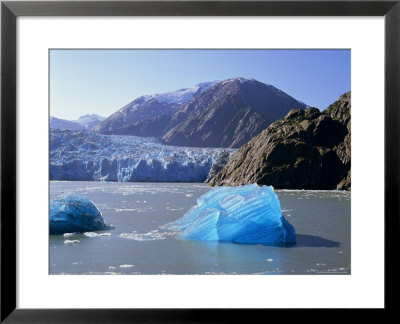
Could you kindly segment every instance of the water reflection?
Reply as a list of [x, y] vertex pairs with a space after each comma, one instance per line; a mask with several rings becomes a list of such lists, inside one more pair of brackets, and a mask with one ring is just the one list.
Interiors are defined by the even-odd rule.
[[191, 266], [199, 272], [205, 274], [216, 274], [223, 273], [227, 274], [250, 273], [248, 269], [256, 268], [263, 273], [270, 273], [279, 272], [282, 267], [281, 259], [282, 255], [279, 248], [266, 246], [261, 244], [239, 244], [224, 242], [213, 242], [185, 241], [181, 240], [184, 251], [181, 256], [185, 258], [189, 258]]
[[297, 247], [326, 247], [331, 248], [340, 246], [340, 242], [335, 241], [322, 238], [322, 237], [312, 235], [300, 234], [296, 234], [296, 238], [297, 242], [295, 245]]

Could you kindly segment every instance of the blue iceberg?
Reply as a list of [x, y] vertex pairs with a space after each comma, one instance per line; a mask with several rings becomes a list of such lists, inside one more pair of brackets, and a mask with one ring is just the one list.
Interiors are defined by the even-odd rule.
[[232, 187], [223, 186], [214, 188], [197, 199], [197, 205], [189, 210], [182, 218], [163, 226], [163, 228], [170, 230], [180, 231], [179, 238], [190, 240], [205, 241], [220, 241], [251, 244], [261, 243], [264, 244], [275, 244], [296, 243], [296, 238], [295, 229], [283, 216], [278, 198], [272, 187], [266, 186], [259, 186], [255, 184]]
[[93, 231], [107, 230], [113, 227], [105, 224], [104, 220], [100, 212], [90, 199], [80, 196], [74, 196], [70, 195], [68, 196], [51, 200], [50, 205], [50, 235], [60, 235], [66, 233], [81, 233]]

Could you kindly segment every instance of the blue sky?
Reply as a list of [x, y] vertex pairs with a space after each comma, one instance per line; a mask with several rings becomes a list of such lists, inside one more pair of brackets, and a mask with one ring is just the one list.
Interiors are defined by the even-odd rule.
[[213, 80], [222, 80], [234, 77], [244, 77], [253, 78], [265, 83], [271, 84], [308, 105], [324, 109], [341, 95], [351, 89], [351, 57], [350, 50], [50, 50], [50, 116], [73, 120], [84, 114], [93, 113], [106, 117], [113, 113], [131, 101], [142, 95], [160, 93], [189, 87], [198, 83]]

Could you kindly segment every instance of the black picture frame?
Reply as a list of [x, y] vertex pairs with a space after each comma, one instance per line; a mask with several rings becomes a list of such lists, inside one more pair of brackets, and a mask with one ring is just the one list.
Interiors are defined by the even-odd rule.
[[267, 310], [219, 309], [86, 309], [16, 309], [17, 292], [16, 281], [16, 141], [16, 19], [20, 16], [385, 16], [385, 22], [385, 189], [385, 310], [396, 309], [396, 298], [391, 299], [398, 284], [398, 277], [393, 266], [392, 257], [397, 258], [396, 241], [399, 236], [399, 212], [400, 208], [399, 182], [400, 178], [399, 167], [400, 145], [399, 146], [400, 113], [400, 0], [390, 1], [270, 1], [265, 1], [97, 1], [2, 1], [1, 6], [1, 242], [1, 322], [12, 323], [83, 323], [172, 322], [176, 323], [187, 322], [234, 322], [239, 320], [239, 315], [244, 315], [249, 318], [263, 318]]

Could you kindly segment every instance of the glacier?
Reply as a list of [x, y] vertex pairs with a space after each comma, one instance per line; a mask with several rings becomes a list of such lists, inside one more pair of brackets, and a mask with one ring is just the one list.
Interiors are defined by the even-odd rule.
[[91, 200], [85, 197], [81, 196], [68, 195], [68, 196], [50, 200], [49, 229], [50, 235], [61, 235], [67, 233], [82, 233], [96, 231], [107, 230], [113, 228], [112, 226], [106, 225], [103, 217], [100, 212]]
[[50, 129], [49, 151], [49, 166], [50, 180], [112, 181], [127, 182], [204, 182], [208, 176], [213, 165], [219, 162], [218, 156], [227, 154], [231, 155], [237, 150], [222, 148], [195, 148], [164, 145], [157, 138], [117, 135], [104, 135], [88, 131], [78, 131]]
[[271, 186], [259, 186], [255, 184], [241, 186], [233, 187], [224, 186], [214, 188], [197, 199], [197, 205], [190, 209], [182, 218], [161, 227], [165, 229], [179, 232], [178, 238], [199, 241], [214, 241], [250, 244], [292, 244], [296, 242], [295, 228], [286, 220], [282, 214], [279, 199]]

